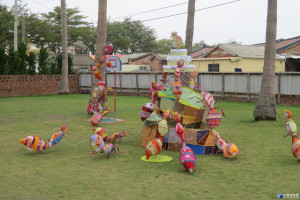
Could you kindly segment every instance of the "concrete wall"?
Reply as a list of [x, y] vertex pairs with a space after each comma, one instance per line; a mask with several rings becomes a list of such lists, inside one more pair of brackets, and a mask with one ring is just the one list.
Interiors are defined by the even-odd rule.
[[[219, 64], [219, 72], [235, 72], [235, 68], [241, 68], [243, 73], [244, 72], [263, 72], [264, 61], [263, 57], [262, 59], [256, 58], [236, 58], [230, 57], [232, 58], [208, 58], [196, 59], [192, 61], [192, 64], [195, 65], [196, 69], [200, 72], [208, 72], [208, 64]], [[285, 62], [282, 58], [282, 60], [276, 60], [275, 65], [275, 71], [278, 72], [284, 72], [285, 70]]]

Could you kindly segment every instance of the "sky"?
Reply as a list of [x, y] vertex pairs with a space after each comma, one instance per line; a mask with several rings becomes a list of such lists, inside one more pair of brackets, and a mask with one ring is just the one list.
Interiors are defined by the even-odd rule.
[[[230, 41], [236, 41], [246, 45], [250, 44], [265, 43], [267, 12], [267, 4], [268, 0], [196, 0], [196, 9], [194, 23], [194, 31], [193, 44], [202, 41], [209, 45], [213, 45]], [[170, 33], [176, 31], [185, 41], [185, 37], [187, 18], [188, 0], [107, 0], [107, 16], [110, 21], [121, 21], [126, 17], [130, 17], [134, 20], [141, 20], [144, 25], [154, 30], [158, 39], [170, 39]], [[300, 0], [278, 0], [277, 19], [277, 39], [285, 39], [300, 36], [300, 14], [299, 10], [300, 6]], [[67, 8], [73, 8], [77, 7], [81, 12], [81, 14], [87, 17], [86, 20], [97, 25], [98, 11], [98, 0], [66, 0]], [[54, 6], [60, 6], [61, 0], [18, 0], [18, 3], [24, 4], [27, 3], [27, 7], [34, 13], [46, 13], [53, 10]], [[14, 5], [15, 0], [0, 0], [3, 3], [9, 6]]]

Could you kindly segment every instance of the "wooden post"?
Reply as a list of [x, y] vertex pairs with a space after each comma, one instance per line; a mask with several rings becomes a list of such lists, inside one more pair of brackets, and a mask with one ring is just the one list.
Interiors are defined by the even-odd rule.
[[225, 83], [225, 76], [223, 72], [222, 75], [222, 100], [224, 100], [224, 91], [225, 85], [224, 87]]
[[281, 73], [278, 73], [278, 93], [277, 100], [279, 105], [280, 103], [280, 94], [281, 90], [280, 92], [281, 83], [280, 85], [281, 79]]
[[251, 87], [250, 84], [250, 73], [247, 73], [247, 101], [250, 102]]
[[120, 87], [120, 94], [122, 91], [122, 76], [121, 75], [123, 74], [119, 73], [119, 77]]
[[136, 73], [136, 82], [137, 94], [139, 97], [139, 84], [138, 77], [138, 73]]

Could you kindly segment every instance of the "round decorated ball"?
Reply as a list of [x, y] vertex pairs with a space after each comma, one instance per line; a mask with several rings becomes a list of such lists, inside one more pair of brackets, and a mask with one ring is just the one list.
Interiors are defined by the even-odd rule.
[[155, 107], [156, 106], [152, 103], [146, 103], [142, 108], [140, 112], [140, 116], [142, 121], [145, 121], [152, 113]]
[[109, 60], [106, 64], [107, 67], [111, 67], [111, 62]]
[[169, 109], [165, 111], [164, 114], [163, 114], [165, 119], [167, 120], [171, 118], [171, 111]]
[[179, 113], [178, 115], [177, 111], [174, 115], [174, 120], [177, 124], [178, 123], [181, 121], [181, 117]]
[[178, 67], [182, 67], [184, 64], [184, 59], [180, 59], [177, 63], [177, 65]]
[[226, 158], [231, 158], [229, 159], [235, 158], [237, 157], [239, 153], [238, 148], [234, 143], [230, 143], [226, 145], [223, 150], [223, 153]]
[[219, 126], [219, 125], [221, 121], [221, 114], [219, 113], [215, 110], [214, 109], [210, 109], [210, 110], [207, 115], [206, 118], [206, 122], [210, 129], [214, 129]]

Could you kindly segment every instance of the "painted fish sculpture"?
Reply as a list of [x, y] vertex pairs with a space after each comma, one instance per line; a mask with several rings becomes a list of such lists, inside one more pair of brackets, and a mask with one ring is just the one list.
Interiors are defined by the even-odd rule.
[[283, 138], [287, 137], [288, 136], [292, 136], [292, 141], [291, 150], [293, 154], [293, 155], [299, 162], [300, 164], [300, 141], [298, 137], [300, 135], [297, 131], [297, 127], [295, 121], [294, 123], [293, 117], [291, 112], [287, 110], [284, 110], [284, 114], [287, 118], [284, 126], [287, 133]]
[[196, 158], [195, 154], [192, 149], [191, 149], [186, 145], [185, 140], [185, 131], [183, 127], [180, 123], [180, 120], [175, 118], [180, 114], [175, 114], [174, 116], [176, 123], [177, 121], [176, 129], [176, 133], [178, 136], [182, 141], [183, 145], [180, 151], [180, 161], [181, 163], [184, 167], [187, 170], [191, 173], [192, 173], [195, 167], [196, 163]]
[[187, 146], [185, 145], [187, 144], [183, 143], [183, 146], [180, 151], [180, 161], [182, 165], [183, 165], [186, 170], [187, 170], [191, 173], [192, 173], [195, 167], [196, 163], [196, 157], [194, 152]]
[[146, 148], [145, 152], [146, 156], [146, 160], [147, 160], [151, 157], [149, 156], [154, 156], [158, 155], [161, 151], [163, 142], [163, 138], [161, 137], [159, 138], [153, 139], [153, 140], [149, 142]]
[[21, 144], [25, 145], [28, 150], [31, 151], [39, 151], [40, 153], [44, 150], [46, 150], [50, 148], [51, 147], [51, 143], [47, 143], [40, 138], [40, 137], [33, 135], [32, 135], [24, 138], [19, 141]]

